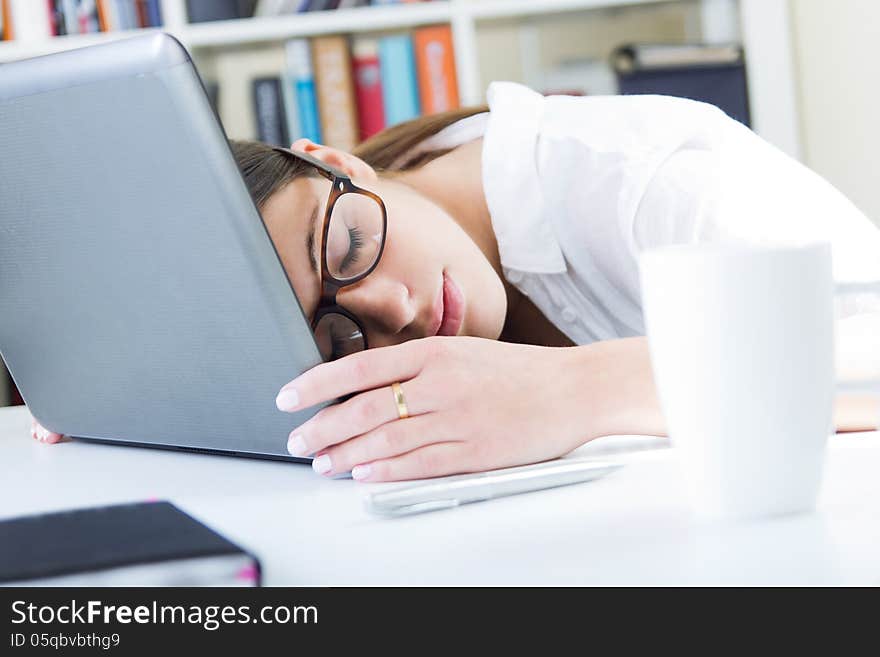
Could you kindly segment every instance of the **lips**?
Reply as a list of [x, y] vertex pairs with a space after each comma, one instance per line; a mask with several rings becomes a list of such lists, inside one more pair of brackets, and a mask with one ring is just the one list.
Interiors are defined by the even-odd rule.
[[[461, 327], [464, 310], [464, 298], [460, 289], [451, 276], [444, 271], [441, 293], [438, 297], [439, 304], [435, 304], [435, 322], [439, 316], [435, 334], [445, 336], [457, 335]], [[436, 305], [439, 305], [439, 312], [437, 310]]]

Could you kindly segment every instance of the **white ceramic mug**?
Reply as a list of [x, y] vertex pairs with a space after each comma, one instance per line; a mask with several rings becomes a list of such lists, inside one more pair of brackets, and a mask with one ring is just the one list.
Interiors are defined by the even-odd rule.
[[642, 301], [653, 371], [669, 435], [680, 456], [692, 505], [700, 516], [725, 519], [744, 519], [813, 510], [820, 487], [826, 441], [832, 427], [834, 388], [834, 293], [830, 247], [826, 242], [802, 246], [756, 247], [707, 244], [665, 247], [644, 252], [640, 260]]

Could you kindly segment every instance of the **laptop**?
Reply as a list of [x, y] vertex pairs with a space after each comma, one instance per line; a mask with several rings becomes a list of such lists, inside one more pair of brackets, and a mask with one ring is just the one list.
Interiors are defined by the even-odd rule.
[[288, 433], [331, 401], [291, 415], [277, 410], [274, 400], [281, 386], [322, 361], [314, 336], [234, 160], [225, 135], [187, 50], [171, 35], [156, 33], [0, 65], [0, 353], [31, 412], [47, 429], [84, 440], [306, 462], [286, 454]]

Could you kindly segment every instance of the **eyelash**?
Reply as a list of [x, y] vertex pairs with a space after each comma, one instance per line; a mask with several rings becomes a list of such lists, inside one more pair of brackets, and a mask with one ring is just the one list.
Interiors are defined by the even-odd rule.
[[357, 252], [363, 244], [363, 238], [362, 233], [359, 228], [348, 228], [350, 243], [350, 247], [339, 269], [344, 272], [357, 260]]

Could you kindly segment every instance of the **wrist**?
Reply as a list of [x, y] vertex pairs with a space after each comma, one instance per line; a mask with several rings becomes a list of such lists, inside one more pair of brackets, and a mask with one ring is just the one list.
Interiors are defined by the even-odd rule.
[[601, 436], [622, 434], [665, 435], [666, 430], [655, 388], [646, 338], [637, 337], [603, 341], [572, 348], [573, 353], [575, 378], [574, 387], [578, 401], [577, 414], [582, 422], [587, 413], [585, 441]]

